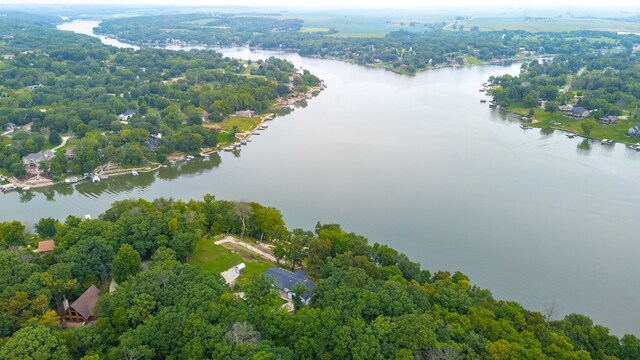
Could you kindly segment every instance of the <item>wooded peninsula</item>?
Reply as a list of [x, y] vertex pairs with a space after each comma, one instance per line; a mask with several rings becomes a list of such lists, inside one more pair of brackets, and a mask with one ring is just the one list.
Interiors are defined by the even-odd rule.
[[[551, 307], [545, 314], [525, 309], [515, 302], [495, 300], [490, 291], [474, 286], [464, 273], [443, 271], [431, 273], [387, 245], [371, 244], [364, 237], [346, 231], [336, 224], [317, 224], [313, 231], [286, 228], [279, 211], [256, 203], [223, 201], [207, 195], [202, 201], [185, 202], [168, 199], [119, 201], [95, 220], [68, 216], [63, 222], [49, 217], [39, 220], [31, 234], [20, 221], [0, 223], [0, 359], [260, 359], [639, 359], [640, 339], [631, 334], [618, 338], [584, 315], [570, 314], [557, 320]], [[247, 246], [222, 247], [219, 236], [235, 236]], [[237, 281], [228, 286], [219, 273], [228, 267], [236, 271]], [[250, 248], [269, 254], [275, 261], [250, 255]]]
[[55, 29], [55, 19], [14, 14], [0, 19], [0, 129], [0, 174], [13, 176], [19, 181], [35, 178], [55, 182], [73, 175], [80, 177], [93, 173], [98, 166], [113, 163], [122, 168], [138, 168], [166, 162], [167, 156], [175, 152], [192, 155], [238, 142], [288, 98], [299, 96], [319, 87], [320, 79], [306, 71], [300, 72], [289, 62], [275, 58], [254, 62], [225, 58], [213, 51], [174, 51], [155, 49], [121, 49], [101, 44], [98, 39]]

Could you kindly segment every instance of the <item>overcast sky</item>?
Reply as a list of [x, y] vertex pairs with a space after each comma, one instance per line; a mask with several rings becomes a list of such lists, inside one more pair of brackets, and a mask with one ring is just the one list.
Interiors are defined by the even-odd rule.
[[134, 5], [138, 4], [151, 5], [167, 5], [186, 6], [190, 5], [205, 6], [222, 6], [226, 5], [239, 6], [247, 5], [264, 7], [268, 6], [281, 7], [330, 7], [369, 8], [373, 7], [432, 8], [468, 7], [473, 8], [500, 7], [548, 7], [591, 8], [602, 7], [610, 9], [614, 7], [640, 9], [640, 5], [633, 5], [637, 0], [532, 0], [525, 1], [519, 0], [425, 0], [421, 1], [411, 0], [265, 0], [261, 1], [257, 0], [145, 0], [35, 0], [0, 0], [0, 4], [44, 4], [51, 5], [52, 3], [79, 4], [87, 5], [94, 4], [119, 5]]

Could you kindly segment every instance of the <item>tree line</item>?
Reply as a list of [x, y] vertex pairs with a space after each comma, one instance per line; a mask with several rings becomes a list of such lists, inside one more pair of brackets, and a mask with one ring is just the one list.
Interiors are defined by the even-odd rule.
[[[345, 231], [337, 224], [317, 224], [314, 230], [287, 229], [279, 211], [256, 203], [217, 200], [209, 195], [202, 200], [180, 201], [169, 199], [119, 201], [95, 220], [70, 216], [61, 221], [49, 217], [38, 221], [32, 234], [19, 221], [0, 223], [0, 359], [27, 358], [50, 359], [205, 359], [386, 359], [637, 359], [640, 355], [640, 340], [632, 334], [618, 338], [586, 316], [572, 313], [561, 319], [524, 308], [516, 302], [494, 299], [490, 291], [474, 286], [466, 275], [456, 272], [426, 270], [405, 255], [384, 244], [369, 244], [365, 237]], [[221, 233], [244, 235], [273, 245], [276, 256], [287, 261], [286, 268], [304, 268], [315, 284], [309, 306], [298, 302], [293, 314], [281, 308], [282, 303], [269, 278], [259, 275], [231, 290], [220, 277], [188, 263], [197, 239]], [[96, 324], [62, 329], [58, 316], [64, 299], [76, 299], [90, 284], [104, 288], [95, 310]], [[30, 251], [42, 239], [55, 239], [55, 251], [41, 256]], [[110, 294], [105, 288], [111, 278], [118, 280], [118, 287]]]

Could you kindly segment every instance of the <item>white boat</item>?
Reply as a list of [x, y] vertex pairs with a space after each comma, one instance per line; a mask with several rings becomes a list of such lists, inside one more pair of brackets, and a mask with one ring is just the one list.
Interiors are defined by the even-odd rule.
[[4, 193], [14, 190], [17, 188], [15, 185], [11, 184], [4, 184], [6, 185], [2, 185], [0, 188]]
[[92, 182], [97, 183], [95, 182], [100, 182], [101, 180], [99, 176], [97, 175], [95, 175], [94, 177], [93, 175]]
[[186, 157], [186, 158], [188, 161], [196, 159], [194, 158], [196, 157], [189, 155], [187, 156]]
[[137, 171], [136, 170], [132, 170], [131, 173], [133, 176], [138, 176], [139, 175]]
[[614, 143], [614, 141], [609, 139], [602, 139], [601, 142], [601, 144], [605, 145], [609, 145]]

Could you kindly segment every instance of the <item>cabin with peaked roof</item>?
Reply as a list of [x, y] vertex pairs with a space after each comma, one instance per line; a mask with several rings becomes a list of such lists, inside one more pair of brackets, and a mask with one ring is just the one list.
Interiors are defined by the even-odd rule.
[[68, 301], [65, 300], [64, 308], [63, 323], [65, 325], [81, 324], [95, 320], [94, 319], [94, 309], [99, 297], [99, 290], [96, 286], [92, 285], [75, 301], [70, 305], [68, 305]]
[[46, 241], [41, 241], [38, 243], [38, 247], [37, 252], [42, 255], [43, 254], [48, 253], [53, 251], [55, 247], [55, 243], [54, 240], [44, 240]]
[[306, 287], [305, 293], [300, 295], [304, 304], [308, 304], [311, 297], [311, 293], [314, 283], [307, 279], [306, 273], [302, 270], [299, 270], [294, 273], [281, 268], [270, 268], [265, 271], [265, 276], [273, 278], [273, 282], [274, 286], [280, 289], [283, 297], [289, 300], [293, 300], [293, 296], [292, 289], [296, 284], [301, 283]]

